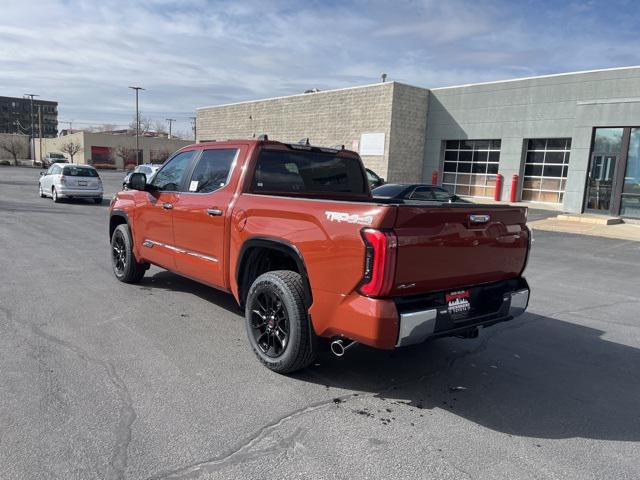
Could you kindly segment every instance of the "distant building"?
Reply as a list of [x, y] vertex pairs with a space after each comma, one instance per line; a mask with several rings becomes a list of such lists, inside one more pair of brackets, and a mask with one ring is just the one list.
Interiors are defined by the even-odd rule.
[[38, 106], [40, 106], [42, 114], [42, 137], [49, 138], [57, 136], [58, 128], [58, 102], [35, 99], [33, 101], [33, 125], [34, 131], [31, 133], [31, 100], [28, 98], [0, 96], [0, 133], [23, 134], [28, 135], [33, 132], [33, 136], [39, 136], [39, 123]]
[[[366, 166], [391, 182], [436, 182], [460, 196], [509, 200], [514, 185], [513, 198], [527, 202], [541, 203], [563, 211], [596, 213], [640, 219], [640, 67], [625, 67], [429, 89], [392, 82], [201, 108], [197, 110], [198, 141], [233, 138], [251, 138], [266, 132], [270, 139], [292, 142], [308, 137], [313, 145], [332, 147], [338, 145], [359, 152]], [[499, 174], [504, 180], [502, 188], [496, 192], [496, 181]]]
[[[80, 131], [54, 138], [35, 139], [35, 158], [40, 159], [40, 145], [42, 145], [42, 158], [50, 153], [63, 153], [71, 161], [70, 155], [64, 151], [64, 146], [70, 142], [79, 145], [79, 151], [74, 155], [73, 162], [79, 164], [89, 164], [98, 168], [119, 170], [137, 165], [135, 148], [136, 144], [136, 136], [103, 132], [97, 133]], [[181, 148], [194, 142], [184, 140], [141, 136], [139, 142], [142, 163], [161, 163], [169, 156]]]

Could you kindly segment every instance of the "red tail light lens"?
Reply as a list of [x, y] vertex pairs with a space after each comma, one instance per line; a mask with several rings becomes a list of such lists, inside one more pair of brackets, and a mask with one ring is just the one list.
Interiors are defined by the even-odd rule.
[[358, 289], [361, 294], [372, 297], [379, 297], [388, 295], [392, 288], [395, 274], [396, 261], [397, 239], [395, 233], [388, 231], [382, 231], [374, 229], [363, 229], [362, 236], [365, 243], [365, 261], [363, 278]]
[[63, 175], [61, 175], [59, 179], [61, 184], [66, 184], [66, 177]]

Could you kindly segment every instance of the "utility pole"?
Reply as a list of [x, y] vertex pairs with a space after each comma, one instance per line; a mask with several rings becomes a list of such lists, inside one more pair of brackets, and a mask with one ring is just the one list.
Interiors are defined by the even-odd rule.
[[138, 98], [140, 90], [145, 90], [144, 88], [137, 86], [129, 86], [129, 88], [135, 90], [136, 106], [136, 165], [140, 164], [139, 136], [140, 121], [139, 114], [139, 102]]
[[39, 155], [40, 163], [42, 166], [42, 157], [43, 159], [42, 150], [42, 105], [38, 105], [39, 133]]
[[40, 95], [34, 94], [24, 94], [25, 97], [30, 97], [30, 130], [29, 135], [30, 133], [30, 151], [31, 149], [30, 156], [32, 161], [35, 165], [35, 151], [34, 134], [33, 136], [34, 128], [34, 123], [33, 118], [34, 114], [33, 109], [33, 98]]
[[172, 137], [172, 123], [176, 121], [176, 119], [166, 118], [168, 119], [164, 119], [169, 123], [169, 127], [168, 138], [171, 139]]
[[189, 118], [191, 119], [192, 123], [192, 127], [194, 134], [194, 141], [197, 141], [197, 128], [196, 117], [194, 116], [190, 117]]

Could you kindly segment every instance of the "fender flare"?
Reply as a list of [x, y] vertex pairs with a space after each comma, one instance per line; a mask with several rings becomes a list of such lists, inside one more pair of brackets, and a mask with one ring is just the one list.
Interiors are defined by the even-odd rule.
[[290, 256], [294, 261], [303, 279], [303, 288], [305, 296], [305, 306], [307, 309], [312, 305], [313, 300], [308, 273], [304, 259], [301, 253], [296, 246], [289, 241], [273, 237], [251, 237], [243, 243], [238, 256], [238, 260], [236, 267], [235, 277], [240, 297], [242, 297], [242, 281], [240, 276], [245, 266], [245, 263], [248, 257], [247, 253], [250, 249], [255, 247], [275, 250]]

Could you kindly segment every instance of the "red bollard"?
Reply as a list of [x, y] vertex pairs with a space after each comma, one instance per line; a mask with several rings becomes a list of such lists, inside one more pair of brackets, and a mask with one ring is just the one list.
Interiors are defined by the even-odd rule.
[[501, 195], [503, 176], [500, 174], [496, 174], [496, 180], [495, 187], [494, 200], [499, 201], [500, 201], [501, 197]]
[[518, 187], [519, 176], [515, 173], [512, 178], [511, 188], [510, 193], [510, 202], [516, 202]]
[[432, 173], [432, 185], [437, 185], [438, 183], [438, 170], [433, 170]]

